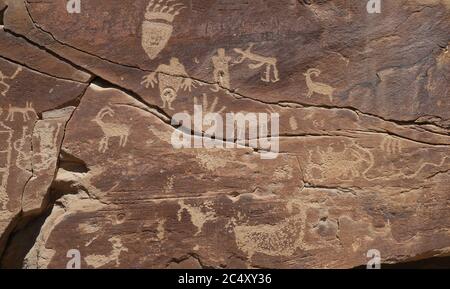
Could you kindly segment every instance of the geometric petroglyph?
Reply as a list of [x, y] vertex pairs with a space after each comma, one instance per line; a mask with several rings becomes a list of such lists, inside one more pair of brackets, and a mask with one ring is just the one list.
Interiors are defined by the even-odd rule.
[[29, 121], [30, 119], [29, 113], [37, 117], [37, 115], [32, 103], [27, 101], [25, 107], [14, 107], [9, 104], [8, 114], [6, 118], [6, 121], [14, 121], [14, 116], [16, 113], [21, 114], [24, 122]]
[[0, 71], [0, 86], [2, 89], [0, 93], [2, 96], [6, 96], [6, 94], [9, 90], [10, 89], [10, 85], [5, 82], [5, 80], [11, 80], [17, 77], [18, 74], [22, 71], [22, 67], [20, 65], [11, 76], [8, 76], [4, 75], [2, 71]]
[[165, 48], [172, 34], [173, 30], [172, 22], [182, 9], [186, 8], [183, 4], [177, 3], [173, 3], [175, 0], [151, 0], [146, 8], [145, 19], [142, 25], [142, 45], [146, 53], [151, 60], [155, 59], [160, 52]]
[[234, 61], [235, 64], [239, 64], [243, 62], [247, 59], [255, 63], [252, 63], [247, 66], [251, 69], [257, 69], [263, 66], [266, 68], [265, 73], [262, 77], [261, 80], [265, 82], [279, 82], [279, 73], [277, 67], [277, 59], [273, 57], [267, 57], [256, 54], [251, 51], [254, 45], [252, 42], [249, 47], [245, 50], [238, 48], [233, 49], [235, 52], [241, 55], [238, 60]]
[[311, 79], [311, 75], [318, 76], [321, 74], [321, 71], [317, 69], [313, 68], [309, 69], [308, 69], [306, 73], [304, 73], [304, 74], [306, 78], [306, 83], [309, 90], [307, 94], [307, 98], [309, 98], [315, 93], [321, 94], [329, 97], [331, 103], [332, 101], [333, 103], [333, 94], [334, 88], [326, 84], [321, 83], [319, 82], [315, 82]]
[[110, 138], [115, 137], [119, 137], [119, 144], [121, 147], [125, 147], [130, 133], [130, 127], [123, 124], [119, 124], [111, 122], [104, 122], [105, 115], [106, 116], [114, 117], [114, 111], [108, 105], [100, 110], [96, 116], [92, 121], [99, 125], [102, 130], [104, 135], [99, 144], [99, 152], [104, 153], [108, 149], [109, 143]]
[[140, 83], [147, 88], [151, 85], [152, 88], [154, 88], [155, 84], [159, 82], [160, 96], [163, 102], [162, 108], [166, 108], [166, 104], [168, 109], [173, 110], [172, 105], [173, 101], [176, 99], [178, 91], [182, 89], [191, 91], [191, 88], [194, 87], [194, 83], [187, 73], [184, 66], [180, 62], [178, 58], [171, 58], [169, 65], [163, 64], [159, 65], [156, 70], [148, 75], [143, 77], [145, 79]]
[[388, 136], [384, 138], [383, 139], [380, 145], [380, 148], [384, 151], [389, 154], [398, 154], [402, 152], [402, 142], [394, 137]]
[[7, 186], [11, 162], [12, 144], [11, 144], [13, 133], [12, 129], [6, 126], [0, 121], [0, 202], [2, 210], [6, 209], [6, 206], [9, 200], [7, 192]]

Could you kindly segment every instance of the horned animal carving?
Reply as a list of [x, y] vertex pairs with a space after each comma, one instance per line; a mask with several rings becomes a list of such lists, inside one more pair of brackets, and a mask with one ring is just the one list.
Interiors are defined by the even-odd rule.
[[92, 121], [99, 125], [103, 132], [104, 136], [100, 142], [99, 147], [99, 152], [104, 153], [108, 148], [110, 138], [115, 137], [119, 137], [119, 144], [121, 147], [125, 147], [130, 133], [130, 128], [126, 125], [109, 122], [104, 121], [105, 116], [113, 117], [115, 112], [108, 106], [100, 110], [96, 116]]
[[315, 93], [321, 94], [329, 97], [331, 103], [332, 101], [333, 103], [333, 96], [334, 88], [326, 84], [318, 82], [314, 82], [311, 78], [311, 75], [318, 76], [322, 73], [319, 69], [311, 68], [312, 69], [308, 69], [306, 73], [303, 74], [306, 76], [306, 83], [309, 90], [307, 96], [309, 98]]

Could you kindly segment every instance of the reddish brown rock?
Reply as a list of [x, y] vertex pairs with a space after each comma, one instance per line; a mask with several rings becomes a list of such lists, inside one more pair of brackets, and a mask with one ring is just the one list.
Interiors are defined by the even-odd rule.
[[[3, 143], [0, 148], [10, 166], [0, 172], [0, 176], [9, 183], [1, 191], [3, 246], [8, 242], [1, 259], [2, 267], [66, 268], [68, 251], [79, 250], [82, 268], [348, 268], [366, 264], [368, 249], [379, 249], [383, 263], [395, 263], [449, 254], [450, 200], [450, 126], [449, 55], [450, 6], [447, 0], [384, 1], [381, 14], [368, 14], [365, 1], [234, 1], [178, 0], [166, 7], [149, 0], [102, 3], [83, 1], [81, 13], [69, 14], [61, 1], [1, 1], [0, 8], [6, 6], [0, 51], [0, 69], [7, 77], [7, 93], [0, 101], [3, 112], [0, 127]], [[212, 134], [207, 127], [172, 124], [171, 118], [180, 113], [195, 114], [194, 105], [203, 104], [201, 113], [279, 113], [279, 155], [272, 159], [263, 159], [267, 149], [258, 142], [237, 143], [223, 132]], [[172, 134], [176, 132], [195, 133], [196, 142], [215, 142], [234, 148], [173, 148]]]

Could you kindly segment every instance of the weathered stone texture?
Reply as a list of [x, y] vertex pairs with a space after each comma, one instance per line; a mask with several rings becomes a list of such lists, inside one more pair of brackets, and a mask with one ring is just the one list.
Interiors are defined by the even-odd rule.
[[[450, 251], [450, 36], [450, 0], [383, 1], [381, 14], [367, 14], [365, 0], [314, 1], [272, 0], [179, 0], [157, 4], [154, 0], [82, 1], [81, 13], [68, 14], [64, 1], [0, 0], [0, 8], [3, 12], [0, 40], [0, 251], [1, 267], [66, 268], [68, 250], [80, 250], [82, 268], [348, 268], [366, 264], [368, 249], [380, 250], [383, 263], [396, 263], [438, 256], [448, 256]], [[196, 140], [212, 140], [206, 127], [175, 126], [170, 119], [179, 112], [194, 114], [194, 104], [203, 104], [203, 113], [278, 113], [280, 118], [278, 158], [264, 159], [266, 148], [247, 142], [232, 148], [197, 148], [173, 149], [171, 138], [176, 129], [195, 134]], [[237, 141], [222, 134], [215, 134], [215, 142], [230, 145]]]

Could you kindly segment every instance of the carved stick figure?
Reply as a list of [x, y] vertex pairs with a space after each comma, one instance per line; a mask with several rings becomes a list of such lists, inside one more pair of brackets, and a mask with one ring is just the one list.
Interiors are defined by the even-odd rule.
[[10, 85], [5, 82], [5, 79], [10, 80], [11, 80], [17, 77], [18, 74], [22, 71], [22, 67], [19, 66], [16, 70], [12, 75], [8, 77], [9, 76], [4, 75], [2, 71], [0, 71], [0, 84], [2, 84], [5, 88], [1, 93], [1, 95], [6, 96], [6, 94], [9, 90], [10, 89]]
[[[236, 61], [234, 63], [238, 64], [243, 62], [247, 59], [256, 63], [249, 64], [249, 69], [257, 69], [265, 65], [266, 67], [265, 75], [261, 79], [262, 81], [267, 82], [279, 82], [279, 73], [277, 67], [277, 59], [272, 57], [267, 57], [256, 54], [250, 51], [254, 45], [252, 42], [249, 47], [245, 51], [239, 48], [235, 48], [234, 51], [239, 54], [241, 54], [240, 58]], [[273, 78], [271, 78], [271, 73], [273, 70]]]
[[211, 58], [214, 67], [213, 74], [214, 80], [216, 83], [216, 88], [212, 91], [217, 91], [219, 90], [219, 86], [224, 88], [229, 89], [231, 88], [230, 81], [229, 64], [231, 60], [231, 57], [226, 56], [225, 51], [225, 49], [221, 48], [218, 51], [217, 55], [213, 56], [212, 59]]

